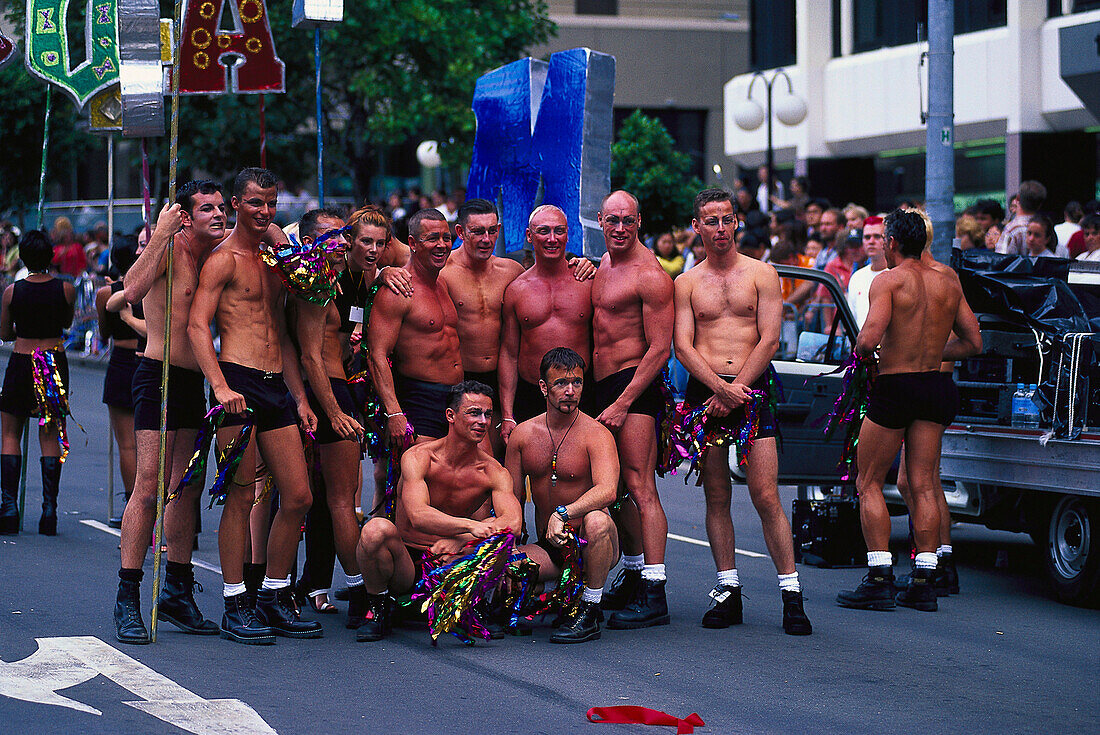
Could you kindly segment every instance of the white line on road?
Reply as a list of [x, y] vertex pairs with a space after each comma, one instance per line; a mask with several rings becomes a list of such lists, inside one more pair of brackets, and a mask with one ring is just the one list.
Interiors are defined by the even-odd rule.
[[[709, 548], [710, 544], [705, 541], [672, 533], [668, 533], [666, 538], [690, 544]], [[735, 549], [736, 553], [752, 558], [768, 558], [766, 554], [739, 549]]]
[[[116, 537], [121, 537], [121, 531], [113, 528], [99, 521], [91, 519], [81, 519], [80, 523], [100, 531], [107, 533]], [[198, 567], [216, 574], [221, 575], [221, 569], [217, 566], [198, 559], [192, 559], [192, 564], [196, 567]]]

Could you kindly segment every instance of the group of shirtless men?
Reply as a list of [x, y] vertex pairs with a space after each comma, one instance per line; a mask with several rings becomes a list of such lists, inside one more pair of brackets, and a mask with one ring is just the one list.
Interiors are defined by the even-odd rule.
[[[162, 212], [149, 243], [125, 278], [126, 300], [145, 304], [149, 355], [163, 355], [167, 249], [174, 239], [165, 477], [174, 488], [182, 476], [204, 415], [203, 378], [228, 416], [218, 429], [218, 445], [229, 443], [246, 420], [254, 423], [253, 438], [228, 489], [218, 534], [226, 609], [220, 626], [204, 619], [191, 594], [196, 482], [166, 508], [167, 571], [158, 616], [190, 633], [216, 635], [249, 645], [322, 636], [322, 626], [298, 615], [289, 583], [302, 524], [312, 498], [300, 431], [312, 433], [331, 512], [335, 545], [349, 589], [348, 625], [361, 641], [379, 640], [389, 633], [397, 598], [414, 587], [424, 555], [447, 559], [475, 540], [508, 530], [520, 536], [528, 491], [535, 507], [534, 543], [517, 547], [539, 567], [540, 583], [557, 578], [572, 531], [587, 542], [582, 549], [584, 588], [575, 613], [560, 620], [550, 639], [561, 644], [597, 639], [605, 610], [609, 629], [631, 629], [668, 624], [664, 561], [667, 525], [655, 482], [661, 375], [672, 348], [691, 374], [686, 401], [705, 408], [709, 421], [740, 427], [751, 390], [767, 390], [766, 371], [778, 346], [782, 308], [779, 279], [774, 268], [736, 252], [736, 216], [728, 192], [709, 188], [695, 198], [692, 225], [706, 247], [707, 259], [673, 283], [638, 237], [642, 219], [637, 199], [623, 190], [608, 194], [598, 215], [607, 250], [598, 267], [567, 255], [568, 225], [562, 210], [546, 204], [531, 212], [526, 237], [536, 261], [529, 270], [494, 253], [500, 226], [496, 209], [486, 200], [469, 200], [457, 213], [458, 249], [444, 215], [430, 208], [410, 216], [408, 246], [397, 241], [382, 211], [366, 206], [345, 221], [337, 210], [311, 210], [298, 225], [303, 243], [348, 225], [347, 249], [328, 256], [340, 275], [341, 295], [323, 307], [288, 295], [277, 272], [261, 260], [260, 250], [287, 242], [275, 224], [276, 178], [267, 170], [250, 168], [236, 176], [230, 200], [237, 222], [229, 234], [223, 194], [214, 182], [190, 182]], [[893, 582], [881, 562], [889, 537], [889, 517], [876, 504], [890, 461], [905, 437], [918, 549], [935, 550], [938, 524], [929, 471], [940, 419], [913, 408], [918, 390], [937, 403], [940, 386], [921, 381], [944, 360], [968, 355], [975, 331], [958, 314], [968, 313], [954, 274], [922, 262], [923, 223], [916, 214], [895, 212], [886, 226], [892, 269], [873, 283], [871, 312], [856, 349], [868, 355], [881, 345], [881, 373], [900, 373], [903, 384], [883, 400], [888, 418], [866, 422], [860, 448], [860, 487], [875, 565], [849, 606], [877, 609], [894, 600]], [[156, 511], [160, 383], [134, 379], [138, 481], [124, 514], [115, 622], [119, 641], [141, 644], [150, 640], [138, 604], [142, 567]], [[776, 420], [765, 408], [747, 468], [747, 486], [778, 574], [786, 633], [810, 635], [794, 559], [791, 531], [777, 492]], [[376, 515], [360, 527], [355, 514], [364, 427], [355, 415], [363, 402], [346, 378], [349, 354], [366, 366], [385, 411], [384, 440], [402, 451], [394, 521]], [[742, 622], [741, 590], [736, 567], [727, 447], [710, 449], [702, 468], [707, 533], [719, 577], [701, 625], [719, 629]], [[258, 448], [280, 500], [271, 523], [262, 580], [246, 565]], [[138, 372], [160, 376], [161, 362], [146, 356]], [[382, 282], [363, 326], [366, 296], [376, 278]], [[623, 567], [605, 594], [603, 587], [622, 551]], [[215, 352], [211, 321], [220, 336], [220, 354]], [[952, 327], [963, 337], [944, 347]]]

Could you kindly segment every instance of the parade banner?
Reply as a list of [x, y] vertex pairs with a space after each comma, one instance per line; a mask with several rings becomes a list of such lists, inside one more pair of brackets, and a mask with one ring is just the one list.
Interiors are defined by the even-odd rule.
[[120, 73], [122, 126], [124, 137], [160, 136], [164, 134], [164, 76], [162, 67], [161, 26], [158, 0], [119, 0], [118, 36], [120, 45]]
[[180, 46], [180, 68], [179, 91], [180, 95], [240, 93], [265, 93], [285, 91], [285, 65], [276, 54], [266, 5], [263, 0], [237, 0], [231, 3], [229, 10], [234, 24], [234, 31], [219, 30], [218, 25], [222, 15], [224, 0], [189, 0], [183, 16]]
[[[604, 239], [596, 219], [602, 199], [610, 191], [610, 147], [612, 141], [615, 57], [582, 47], [552, 54], [549, 63], [529, 57], [494, 70], [477, 79], [472, 106], [478, 123], [468, 184], [468, 196], [501, 202], [505, 247], [509, 252], [523, 248], [528, 215], [537, 203], [554, 204], [565, 212], [569, 227], [569, 251], [594, 258], [604, 253]], [[535, 200], [541, 183], [544, 193], [541, 203]]]
[[64, 90], [82, 109], [95, 94], [119, 82], [119, 65], [116, 0], [87, 0], [85, 38], [86, 60], [74, 68], [70, 68], [66, 22], [70, 0], [29, 0], [27, 5], [26, 28], [26, 64], [30, 73]]

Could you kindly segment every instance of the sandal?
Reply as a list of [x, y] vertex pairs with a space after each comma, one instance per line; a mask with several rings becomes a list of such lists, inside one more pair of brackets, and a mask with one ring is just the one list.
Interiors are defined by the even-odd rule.
[[314, 612], [322, 614], [334, 614], [338, 612], [337, 608], [328, 601], [327, 596], [327, 591], [314, 591], [308, 597], [309, 603]]

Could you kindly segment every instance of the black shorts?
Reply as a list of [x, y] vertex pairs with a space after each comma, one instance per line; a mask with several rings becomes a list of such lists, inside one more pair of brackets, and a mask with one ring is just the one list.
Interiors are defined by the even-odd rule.
[[560, 547], [555, 546], [546, 539], [539, 539], [534, 544], [545, 551], [549, 557], [550, 561], [560, 570], [564, 567], [565, 562], [564, 555], [564, 549]]
[[[763, 391], [766, 395], [759, 408], [759, 427], [756, 438], [776, 437], [778, 432], [775, 417], [771, 409], [769, 384], [766, 372], [750, 386], [754, 390]], [[688, 381], [685, 392], [685, 402], [692, 408], [697, 408], [715, 394], [692, 375]], [[732, 411], [726, 417], [710, 417], [707, 422], [708, 428], [713, 426], [738, 431], [745, 422], [745, 410], [743, 406]], [[719, 376], [728, 383], [732, 383], [736, 376]]]
[[452, 386], [413, 379], [393, 373], [396, 396], [407, 421], [417, 436], [435, 438], [441, 438], [448, 433], [448, 425], [445, 414], [450, 392]]
[[[328, 415], [308, 383], [305, 387], [308, 401], [318, 420], [315, 441], [319, 444], [328, 444], [346, 440], [334, 431]], [[341, 410], [346, 414], [354, 418], [358, 415], [355, 403], [346, 380], [330, 377], [329, 380], [332, 392]]]
[[[591, 391], [594, 403], [593, 415], [597, 416], [613, 404], [622, 394], [634, 377], [638, 367], [629, 367], [596, 381]], [[659, 376], [649, 384], [628, 408], [628, 413], [652, 416], [655, 421], [660, 421], [664, 408], [664, 398], [660, 388], [661, 377]]]
[[499, 393], [498, 384], [498, 374], [496, 370], [484, 372], [464, 372], [464, 381], [475, 381], [486, 385], [492, 389], [493, 393], [493, 407], [494, 411], [500, 411]]
[[[219, 362], [222, 373], [230, 389], [244, 396], [247, 405], [253, 412], [251, 416], [256, 432], [264, 432], [297, 425], [298, 421], [296, 405], [286, 386], [281, 373], [270, 373], [257, 369], [226, 362]], [[249, 418], [242, 414], [226, 414], [221, 426], [238, 426], [244, 424]]]
[[[37, 415], [37, 402], [34, 384], [32, 355], [12, 352], [10, 356], [0, 393], [0, 411], [21, 417]], [[53, 350], [63, 385], [67, 388], [69, 384], [69, 372], [66, 355], [62, 350]]]
[[[206, 412], [206, 403], [204, 397], [204, 375], [200, 372], [170, 364], [169, 370], [167, 417], [166, 429], [170, 431], [181, 430], [198, 430], [202, 425]], [[135, 420], [135, 430], [147, 430], [160, 431], [162, 361], [142, 356], [139, 360], [132, 381], [132, 389]]]
[[133, 379], [139, 361], [135, 349], [113, 346], [105, 375], [102, 398], [102, 402], [108, 406], [132, 412], [134, 408], [133, 389]]
[[889, 429], [898, 430], [906, 428], [919, 419], [948, 426], [952, 423], [959, 407], [959, 397], [957, 388], [950, 373], [931, 371], [929, 372], [885, 374], [876, 376], [872, 385], [867, 418], [879, 425]]

